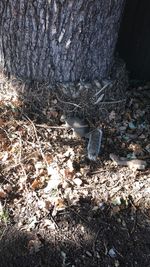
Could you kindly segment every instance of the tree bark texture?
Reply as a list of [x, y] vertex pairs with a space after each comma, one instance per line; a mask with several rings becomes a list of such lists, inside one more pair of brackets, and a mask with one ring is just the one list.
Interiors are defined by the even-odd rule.
[[124, 0], [71, 0], [0, 0], [0, 35], [1, 39], [0, 48], [0, 55], [1, 65], [12, 75], [39, 81], [64, 82], [72, 82], [82, 80], [87, 80], [100, 79], [109, 75], [111, 67], [113, 63], [113, 56], [116, 44], [121, 16], [123, 8]]

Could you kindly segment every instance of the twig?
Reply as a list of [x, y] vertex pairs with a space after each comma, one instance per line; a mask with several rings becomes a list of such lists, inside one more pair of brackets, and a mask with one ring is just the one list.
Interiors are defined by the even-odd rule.
[[104, 96], [104, 94], [100, 95], [101, 96], [97, 99], [98, 100], [94, 102], [94, 106], [95, 105], [102, 101], [102, 100]]
[[67, 102], [59, 99], [59, 98], [56, 93], [56, 96], [59, 102], [60, 101], [62, 103], [72, 105], [79, 108], [83, 108], [81, 106], [76, 104], [77, 103]]
[[44, 124], [36, 124], [37, 127], [39, 127], [47, 129], [66, 129], [66, 127], [64, 126], [52, 126]]
[[1, 130], [4, 131], [7, 137], [11, 143], [12, 146], [12, 142], [7, 131], [2, 127], [0, 127]]
[[126, 101], [126, 99], [121, 99], [123, 100], [114, 101], [110, 101], [106, 102], [108, 101], [105, 102], [100, 103], [102, 104], [114, 104], [121, 103]]
[[41, 155], [47, 166], [48, 168], [48, 163], [42, 150], [38, 135], [37, 134], [36, 128], [34, 124], [30, 119], [29, 117], [25, 115], [25, 118], [26, 116], [27, 120], [30, 120], [28, 121], [32, 124], [36, 138], [39, 146], [39, 148]]
[[109, 170], [98, 170], [100, 171], [90, 172], [91, 176], [92, 175], [100, 173], [107, 172]]
[[109, 85], [113, 82], [110, 82], [108, 83], [101, 88], [94, 96], [95, 96], [99, 95], [102, 91], [106, 89], [108, 85]]
[[72, 211], [85, 222], [89, 225], [89, 222], [82, 216], [74, 210], [72, 208], [68, 208]]
[[5, 228], [2, 233], [0, 237], [0, 239], [1, 241], [3, 237], [8, 228], [7, 224], [5, 227]]

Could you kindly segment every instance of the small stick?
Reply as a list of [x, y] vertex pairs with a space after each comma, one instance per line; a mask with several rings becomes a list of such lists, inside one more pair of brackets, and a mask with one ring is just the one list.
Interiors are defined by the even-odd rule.
[[66, 129], [66, 127], [64, 126], [54, 126], [43, 124], [35, 124], [35, 126], [47, 129]]

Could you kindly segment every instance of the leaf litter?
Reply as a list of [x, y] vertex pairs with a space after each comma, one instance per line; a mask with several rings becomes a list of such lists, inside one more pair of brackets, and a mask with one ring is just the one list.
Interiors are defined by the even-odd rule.
[[[128, 88], [128, 104], [124, 114], [119, 117], [113, 109], [104, 123], [103, 121], [99, 126], [103, 126], [104, 132], [104, 139], [102, 145], [102, 152], [95, 164], [87, 159], [86, 144], [85, 140], [76, 138], [71, 131], [64, 128], [60, 120], [62, 113], [58, 106], [58, 101], [53, 94], [49, 94], [48, 106], [39, 107], [40, 113], [24, 99], [23, 95], [13, 94], [12, 83], [18, 88], [24, 86], [22, 82], [10, 81], [5, 82], [5, 90], [7, 94], [2, 90], [0, 94], [0, 135], [1, 139], [0, 150], [0, 203], [1, 207], [0, 221], [1, 229], [9, 228], [15, 225], [18, 231], [24, 231], [35, 234], [27, 244], [27, 249], [30, 254], [38, 254], [43, 248], [43, 240], [49, 245], [52, 241], [60, 257], [53, 259], [56, 263], [48, 266], [88, 266], [112, 266], [132, 266], [131, 258], [127, 253], [128, 249], [133, 256], [132, 262], [138, 266], [148, 266], [150, 251], [147, 244], [150, 233], [150, 177], [149, 166], [150, 162], [149, 149], [150, 143], [149, 106], [146, 99], [142, 97], [142, 88]], [[136, 158], [146, 160], [147, 168], [141, 171], [122, 166], [115, 166], [108, 156], [112, 152], [122, 157], [130, 159]], [[41, 110], [48, 119], [42, 123], [39, 119]], [[1, 230], [1, 239], [6, 238], [5, 233]]]

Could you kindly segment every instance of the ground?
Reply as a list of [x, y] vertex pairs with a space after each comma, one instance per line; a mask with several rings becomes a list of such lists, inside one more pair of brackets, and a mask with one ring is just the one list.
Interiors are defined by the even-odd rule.
[[[90, 162], [87, 158], [87, 141], [74, 136], [72, 130], [68, 131], [60, 121], [62, 111], [59, 107], [59, 99], [51, 93], [49, 98], [45, 97], [47, 102], [43, 104], [41, 91], [33, 88], [33, 83], [25, 87], [22, 81], [9, 80], [1, 74], [0, 113], [0, 135], [1, 139], [0, 150], [0, 266], [15, 267], [23, 266], [44, 267], [66, 266], [75, 267], [85, 266], [122, 267], [150, 267], [150, 173], [149, 169], [150, 159], [150, 145], [149, 141], [150, 133], [149, 116], [150, 84], [130, 84], [127, 93], [127, 104], [124, 112], [120, 117], [113, 109], [105, 121], [97, 122], [96, 127], [102, 127], [103, 135], [101, 152], [96, 162]], [[146, 170], [141, 171], [121, 166], [116, 166], [109, 157], [110, 152], [124, 157], [144, 159], [147, 163]], [[33, 99], [32, 89], [37, 92]], [[28, 100], [25, 99], [28, 92]]]

